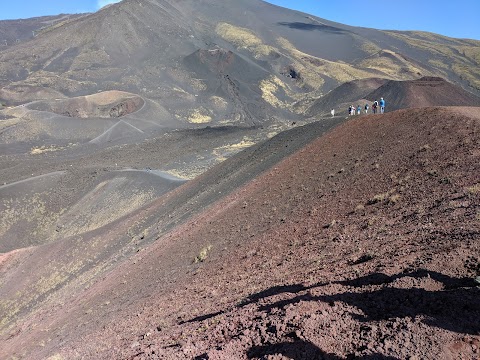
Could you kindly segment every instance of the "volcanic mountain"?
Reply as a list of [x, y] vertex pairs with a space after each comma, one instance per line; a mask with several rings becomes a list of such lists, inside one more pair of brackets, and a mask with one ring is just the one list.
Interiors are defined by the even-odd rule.
[[[237, 151], [286, 129], [293, 123], [300, 124], [328, 113], [335, 102], [323, 96], [346, 82], [353, 81], [369, 85], [365, 88], [340, 88], [345, 102], [357, 98], [378, 81], [391, 80], [414, 80], [424, 76], [441, 76], [453, 84], [479, 95], [478, 53], [480, 45], [479, 41], [448, 38], [429, 33], [385, 31], [348, 26], [269, 4], [260, 0], [216, 1], [125, 0], [92, 14], [0, 22], [0, 28], [12, 29], [23, 41], [0, 48], [0, 102], [9, 109], [0, 112], [0, 148], [2, 153], [27, 157], [30, 152], [46, 157], [71, 151], [76, 154], [91, 154], [116, 145], [119, 159], [124, 148], [148, 139], [149, 144], [169, 133], [191, 129], [228, 126], [214, 143], [201, 143], [202, 153], [186, 148], [178, 156], [160, 164], [150, 163], [151, 157], [129, 167], [153, 167], [190, 179]], [[138, 104], [125, 109], [125, 93]], [[97, 110], [92, 108], [101, 97], [110, 99]], [[41, 175], [43, 171], [30, 170], [30, 176]], [[63, 165], [49, 168], [53, 171], [65, 170]], [[165, 152], [174, 153], [175, 149], [163, 148]], [[32, 37], [25, 36], [36, 28]], [[13, 180], [26, 179], [25, 174]], [[7, 163], [19, 160], [10, 158]]]
[[[310, 92], [324, 93], [344, 82], [361, 78], [382, 77], [398, 80], [412, 80], [424, 75], [438, 74], [477, 93], [480, 88], [477, 70], [479, 41], [451, 39], [425, 33], [381, 31], [351, 27], [268, 4], [260, 0], [224, 1], [220, 3], [213, 1], [125, 0], [91, 15], [58, 23], [44, 29], [33, 39], [5, 49], [0, 54], [1, 63], [2, 87], [20, 85], [48, 87], [69, 96], [87, 95], [100, 90], [121, 90], [135, 93], [153, 99], [183, 120], [187, 120], [192, 112], [197, 110], [214, 118], [224, 118], [208, 106], [210, 97], [215, 95], [216, 87], [208, 79], [212, 76], [228, 75], [237, 86], [255, 88], [259, 99], [249, 99], [250, 103], [268, 107], [269, 114], [279, 108], [288, 109], [288, 105], [300, 94]], [[205, 79], [196, 72], [196, 67], [203, 67], [201, 59], [185, 63], [184, 59], [199, 51], [207, 51], [217, 48], [230, 51], [243, 58], [244, 63], [230, 65], [238, 73], [231, 75], [226, 67], [219, 66]], [[231, 97], [221, 97], [230, 105]], [[179, 104], [189, 110], [181, 113]], [[259, 108], [255, 115], [263, 115]], [[223, 82], [228, 86], [229, 80], [225, 78]], [[4, 96], [3, 100], [9, 103], [10, 99]]]
[[[474, 280], [478, 275], [479, 107], [436, 107], [447, 105], [478, 105], [480, 42], [425, 33], [386, 31], [351, 27], [256, 0], [124, 0], [92, 14], [0, 22], [0, 29], [20, 39], [0, 47], [0, 358], [48, 359], [103, 358], [221, 359], [302, 358], [476, 358], [480, 344], [478, 324], [479, 295]], [[350, 119], [329, 115], [330, 108], [374, 98], [386, 97], [388, 109], [430, 106]]]

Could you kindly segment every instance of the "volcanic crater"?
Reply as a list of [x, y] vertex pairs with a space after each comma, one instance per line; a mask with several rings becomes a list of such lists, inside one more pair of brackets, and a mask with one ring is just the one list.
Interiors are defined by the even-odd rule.
[[141, 109], [145, 102], [142, 97], [130, 93], [118, 91], [108, 91], [95, 94], [66, 99], [61, 99], [37, 101], [27, 105], [27, 109], [51, 112], [60, 115], [69, 117], [86, 119], [89, 118], [120, 118], [133, 113]]

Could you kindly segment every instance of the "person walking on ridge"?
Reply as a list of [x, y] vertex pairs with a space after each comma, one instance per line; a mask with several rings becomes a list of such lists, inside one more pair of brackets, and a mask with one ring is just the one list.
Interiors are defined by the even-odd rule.
[[357, 114], [360, 115], [361, 113], [361, 107], [359, 104], [357, 107]]
[[379, 104], [380, 104], [380, 113], [383, 114], [385, 110], [385, 106], [386, 104], [384, 98], [382, 97]]
[[354, 105], [350, 105], [349, 108], [349, 115], [353, 116], [354, 114], [355, 116], [355, 111], [356, 113]]
[[368, 102], [367, 105], [366, 103], [364, 108], [365, 110], [365, 114], [368, 114], [368, 111], [369, 107]]
[[377, 112], [378, 104], [378, 100], [377, 102], [376, 98], [372, 106], [373, 112], [373, 114], [376, 114]]

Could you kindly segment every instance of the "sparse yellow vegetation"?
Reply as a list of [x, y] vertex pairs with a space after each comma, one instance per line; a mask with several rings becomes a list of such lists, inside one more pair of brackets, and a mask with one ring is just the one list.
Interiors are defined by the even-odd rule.
[[380, 193], [382, 194], [377, 194], [372, 198], [368, 200], [368, 204], [373, 204], [384, 201], [389, 195], [389, 193]]
[[319, 67], [319, 65], [324, 63], [322, 59], [316, 58], [308, 54], [301, 52], [294, 47], [287, 39], [283, 38], [278, 38], [277, 41], [278, 45], [287, 51], [287, 56], [292, 58], [292, 64], [296, 71], [302, 75], [302, 79], [303, 83], [312, 89], [318, 89], [324, 85], [325, 81], [322, 76], [322, 71]]
[[125, 185], [126, 179], [118, 178], [107, 182], [103, 182], [95, 187], [92, 191], [70, 209], [67, 215], [69, 221], [65, 223], [65, 229], [62, 233], [62, 236], [76, 235], [91, 231], [102, 227], [122, 217], [144, 205], [154, 198], [154, 190], [136, 190], [126, 196], [121, 188]]
[[45, 146], [35, 147], [31, 149], [30, 154], [35, 155], [41, 154], [49, 152], [53, 152], [58, 151], [64, 149], [64, 147], [58, 147], [54, 145], [50, 145], [52, 146]]
[[480, 183], [477, 183], [472, 186], [468, 187], [467, 190], [470, 194], [480, 194]]
[[85, 51], [81, 53], [75, 57], [71, 66], [70, 65], [70, 70], [75, 71], [81, 71], [95, 64], [96, 65], [105, 66], [110, 64], [110, 57], [105, 50], [88, 50], [90, 51]]
[[2, 317], [0, 319], [0, 329], [2, 329], [9, 324], [10, 320], [11, 322], [21, 310], [21, 306], [19, 301], [11, 300], [0, 300], [0, 313], [2, 313]]
[[253, 145], [255, 145], [255, 142], [250, 139], [244, 136], [243, 140], [238, 143], [226, 145], [224, 146], [218, 147], [213, 150], [213, 154], [217, 157], [217, 161], [223, 161], [227, 159], [227, 157]]
[[181, 179], [187, 180], [191, 180], [192, 179], [201, 173], [201, 172], [197, 174], [198, 173], [192, 173], [188, 171], [183, 171], [180, 169], [172, 169], [164, 171], [166, 172], [166, 173]]
[[435, 169], [429, 169], [427, 172], [428, 175], [434, 177], [438, 177], [438, 175], [439, 175], [437, 170]]
[[37, 283], [35, 288], [34, 293], [43, 294], [58, 286], [59, 284], [63, 283], [67, 280], [69, 276], [66, 272], [58, 271], [54, 271], [47, 276], [41, 277]]
[[219, 23], [216, 28], [216, 33], [226, 40], [230, 42], [240, 49], [245, 49], [253, 53], [255, 57], [268, 56], [272, 52], [276, 51], [276, 49], [270, 46], [264, 44], [262, 40], [255, 34], [250, 30], [245, 28], [237, 27], [233, 25], [226, 23]]
[[188, 118], [188, 122], [191, 123], [198, 124], [202, 124], [211, 122], [212, 120], [211, 116], [207, 114], [207, 110], [203, 108], [199, 108], [201, 109], [196, 109], [192, 112]]
[[[450, 38], [435, 34], [423, 32], [416, 32], [400, 33], [385, 31], [389, 35], [405, 42], [412, 47], [428, 51], [436, 57], [447, 57], [449, 60], [449, 64], [444, 64], [440, 65], [440, 71], [450, 68], [459, 76], [463, 79], [469, 82], [472, 87], [480, 89], [480, 70], [479, 66], [480, 54], [480, 41], [470, 40], [462, 40]], [[439, 62], [429, 62], [434, 66]], [[448, 40], [448, 44], [442, 43], [443, 40]], [[466, 59], [472, 60], [475, 64], [473, 64]]]
[[203, 80], [199, 79], [192, 78], [191, 80], [190, 78], [190, 83], [193, 89], [197, 91], [203, 91], [207, 90], [207, 86], [204, 82]]
[[233, 43], [241, 48], [249, 48], [257, 46], [262, 44], [262, 40], [256, 36], [253, 32], [248, 29], [239, 27], [226, 23], [219, 23], [216, 28], [216, 33], [223, 37], [225, 39]]
[[3, 315], [0, 319], [0, 330], [7, 328], [15, 319], [18, 313], [39, 299], [50, 293], [55, 289], [67, 283], [72, 274], [76, 274], [83, 265], [83, 261], [74, 261], [70, 263], [62, 263], [52, 262], [48, 264], [43, 273], [45, 275], [40, 275], [20, 291], [15, 294], [15, 298], [7, 300], [0, 300], [0, 312]]
[[365, 206], [362, 204], [360, 204], [356, 206], [355, 211], [357, 212], [365, 210]]
[[475, 62], [479, 65], [480, 65], [480, 42], [478, 42], [476, 46], [472, 47], [473, 46], [463, 46], [459, 49], [465, 56], [469, 58]]
[[373, 76], [373, 73], [369, 72], [341, 62], [334, 62], [312, 56], [296, 49], [294, 45], [284, 38], [280, 38], [276, 41], [281, 47], [287, 51], [294, 61], [294, 65], [299, 71], [303, 76], [305, 83], [313, 89], [317, 89], [324, 84], [324, 80], [322, 76], [324, 74], [340, 82], [346, 82], [356, 79], [369, 78]]
[[389, 202], [394, 204], [398, 202], [401, 198], [402, 197], [398, 194], [394, 194], [389, 197]]
[[2, 209], [0, 212], [0, 236], [5, 234], [16, 224], [21, 221], [26, 221], [30, 223], [35, 223], [36, 225], [31, 236], [36, 235], [41, 232], [47, 231], [58, 219], [61, 213], [53, 213], [48, 211], [45, 199], [50, 194], [46, 192], [41, 192], [43, 193], [29, 194], [16, 199], [3, 199], [1, 203]]
[[[27, 79], [21, 82], [22, 85], [37, 86], [55, 89], [61, 91], [75, 92], [88, 89], [96, 85], [94, 82], [88, 81], [79, 81], [69, 78], [67, 72], [61, 75], [43, 70], [41, 70], [31, 73]], [[15, 83], [11, 84], [14, 85]]]
[[195, 257], [194, 262], [195, 263], [204, 262], [208, 256], [208, 254], [211, 250], [212, 249], [212, 245], [208, 245], [200, 250], [199, 254]]
[[188, 95], [192, 95], [190, 94], [183, 89], [177, 87], [173, 87], [173, 91]]
[[377, 194], [367, 201], [367, 205], [372, 205], [380, 202], [384, 202], [386, 201], [393, 204], [397, 203], [401, 198], [401, 196], [400, 195], [396, 193], [396, 189], [391, 189], [390, 191], [383, 193]]
[[379, 46], [374, 43], [370, 41], [365, 41], [365, 39], [362, 39], [362, 47], [361, 45], [362, 50], [366, 52], [366, 53], [373, 54], [377, 53], [382, 50], [381, 49]]
[[393, 51], [387, 50], [382, 50], [375, 56], [373, 56], [362, 61], [359, 65], [363, 67], [381, 71], [393, 79], [397, 79], [401, 80], [418, 78], [418, 74], [428, 75], [430, 73], [422, 68], [418, 67]]
[[467, 64], [455, 63], [452, 66], [452, 70], [460, 77], [465, 80], [469, 82], [471, 86], [476, 87], [474, 88], [480, 89], [480, 67], [478, 66], [472, 66]]
[[228, 105], [228, 103], [224, 98], [217, 96], [211, 96], [210, 99], [210, 101], [214, 107], [220, 110], [226, 110]]
[[260, 89], [262, 92], [262, 98], [274, 107], [281, 108], [287, 108], [288, 104], [278, 99], [278, 97], [274, 94], [280, 89], [286, 89], [285, 84], [276, 76], [273, 75], [267, 79], [260, 81]]
[[[448, 70], [449, 66], [440, 60], [438, 59], [431, 59], [427, 61], [434, 66], [438, 68], [436, 69], [441, 69]], [[444, 73], [443, 70], [442, 73]]]
[[65, 19], [67, 20], [59, 21], [57, 22], [52, 25], [49, 26], [41, 29], [42, 30], [37, 31], [37, 34], [43, 34], [59, 28], [64, 26], [69, 23], [75, 20], [75, 18], [70, 19], [70, 18]]
[[57, 354], [56, 354], [48, 358], [46, 359], [48, 360], [64, 360], [64, 359], [61, 355]]

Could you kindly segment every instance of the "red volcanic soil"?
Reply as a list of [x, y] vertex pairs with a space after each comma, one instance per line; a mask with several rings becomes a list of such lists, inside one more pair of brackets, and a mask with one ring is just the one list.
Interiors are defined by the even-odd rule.
[[177, 227], [88, 288], [79, 290], [69, 305], [62, 308], [38, 311], [4, 342], [3, 357], [26, 352], [32, 358], [73, 359], [403, 359], [478, 359], [480, 355], [480, 290], [475, 280], [480, 274], [480, 109], [459, 107], [403, 110], [383, 115], [357, 117], [328, 132]]

